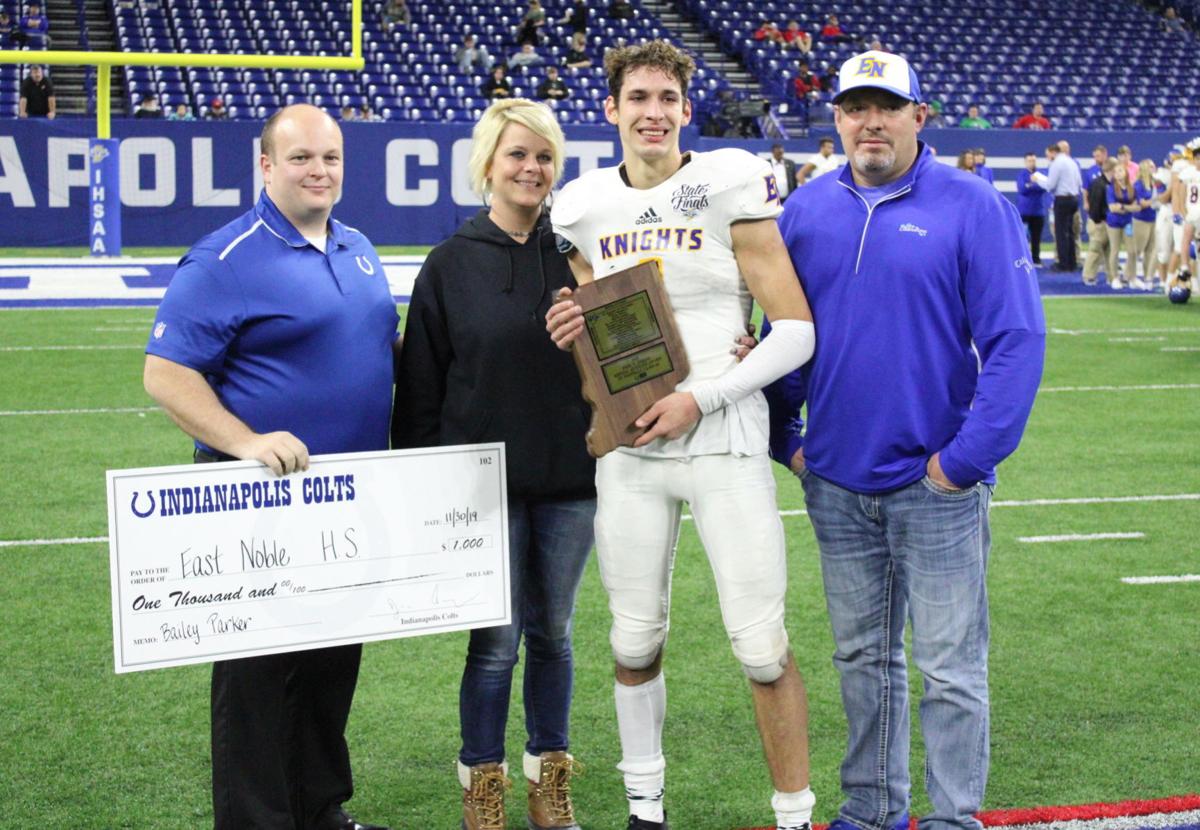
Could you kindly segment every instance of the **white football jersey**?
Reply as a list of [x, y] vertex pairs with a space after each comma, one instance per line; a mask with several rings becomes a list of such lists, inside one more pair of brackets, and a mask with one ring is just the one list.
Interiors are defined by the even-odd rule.
[[[731, 225], [738, 221], [776, 218], [781, 210], [775, 178], [768, 162], [743, 150], [730, 148], [688, 155], [691, 159], [666, 181], [644, 191], [625, 184], [618, 167], [593, 170], [568, 184], [555, 198], [551, 215], [555, 232], [579, 250], [599, 279], [651, 259], [658, 262], [690, 363], [690, 376], [677, 388], [686, 391], [699, 382], [720, 377], [737, 363], [730, 351], [736, 337], [746, 334], [753, 300], [738, 268], [731, 240]], [[760, 391], [702, 418], [693, 430], [673, 442], [661, 439], [633, 452], [658, 457], [679, 457], [723, 453], [750, 455], [766, 452], [768, 433], [767, 407]]]
[[1193, 164], [1189, 164], [1178, 173], [1178, 179], [1183, 186], [1185, 217], [1187, 221], [1194, 223], [1200, 221], [1200, 170]]

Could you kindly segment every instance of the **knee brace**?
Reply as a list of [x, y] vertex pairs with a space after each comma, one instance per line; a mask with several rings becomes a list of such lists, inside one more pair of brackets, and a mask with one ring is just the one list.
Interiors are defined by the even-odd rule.
[[787, 633], [781, 621], [776, 625], [770, 625], [734, 638], [732, 644], [734, 654], [742, 664], [744, 673], [751, 681], [765, 685], [775, 682], [782, 676], [788, 660], [789, 648]]
[[622, 630], [614, 625], [609, 639], [615, 662], [623, 668], [638, 671], [648, 668], [659, 655], [666, 638], [666, 628], [652, 629], [635, 634]]

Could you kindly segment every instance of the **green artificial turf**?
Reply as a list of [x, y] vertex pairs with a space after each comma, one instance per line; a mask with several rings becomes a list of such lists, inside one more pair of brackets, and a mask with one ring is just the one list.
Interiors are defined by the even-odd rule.
[[[994, 510], [991, 560], [993, 753], [986, 809], [1157, 798], [1195, 792], [1200, 751], [1196, 728], [1196, 689], [1200, 687], [1200, 583], [1126, 586], [1120, 577], [1200, 573], [1200, 500], [1006, 507], [1015, 500], [1164, 495], [1200, 492], [1200, 458], [1194, 434], [1200, 389], [1042, 392], [1020, 450], [1001, 469]], [[208, 668], [196, 666], [117, 676], [113, 672], [107, 543], [0, 547], [0, 712], [0, 804], [23, 825], [75, 828], [197, 828], [211, 825], [208, 782]], [[0, 429], [5, 465], [0, 481], [0, 540], [106, 536], [104, 470], [187, 462], [189, 441], [159, 411], [15, 416], [14, 411], [150, 407], [139, 378], [152, 309], [0, 311]], [[767, 825], [771, 795], [745, 682], [722, 631], [711, 575], [690, 521], [681, 533], [668, 651], [668, 806], [675, 826], [713, 830]], [[351, 806], [358, 815], [399, 828], [456, 828], [457, 689], [467, 635], [451, 634], [367, 645], [349, 736], [358, 789]], [[1200, 305], [1170, 306], [1162, 297], [1046, 299], [1050, 327], [1044, 388], [1196, 384], [1200, 375], [1200, 351], [1162, 351], [1163, 347], [1200, 347]], [[623, 827], [625, 811], [612, 703], [607, 608], [593, 560], [585, 574], [577, 615], [573, 750], [587, 769], [575, 788], [578, 813], [587, 830]], [[790, 573], [788, 627], [811, 702], [812, 768], [818, 820], [831, 820], [839, 802], [837, 773], [846, 734], [812, 533], [805, 516], [787, 516]], [[1022, 544], [1020, 536], [1138, 531], [1144, 538], [1047, 544]], [[518, 682], [509, 732], [509, 761], [518, 766], [523, 740]], [[781, 509], [802, 507], [799, 484], [779, 471]], [[912, 757], [916, 809], [925, 806], [920, 740]], [[124, 346], [93, 350], [10, 351], [11, 346]], [[510, 827], [523, 826], [519, 789], [511, 797]], [[913, 678], [914, 725], [920, 680]]]

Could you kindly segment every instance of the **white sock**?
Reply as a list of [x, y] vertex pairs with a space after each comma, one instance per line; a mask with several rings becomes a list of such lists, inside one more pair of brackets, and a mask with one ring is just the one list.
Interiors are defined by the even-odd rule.
[[666, 705], [666, 690], [664, 677], [661, 673], [652, 680], [637, 686], [627, 686], [618, 682], [614, 692], [622, 754], [618, 769], [623, 773], [630, 813], [645, 821], [663, 822], [663, 795], [665, 775], [665, 760], [662, 753], [662, 731]]
[[815, 797], [809, 787], [797, 792], [786, 793], [776, 790], [772, 799], [772, 806], [775, 812], [777, 830], [803, 830], [809, 827], [812, 813], [815, 802]]

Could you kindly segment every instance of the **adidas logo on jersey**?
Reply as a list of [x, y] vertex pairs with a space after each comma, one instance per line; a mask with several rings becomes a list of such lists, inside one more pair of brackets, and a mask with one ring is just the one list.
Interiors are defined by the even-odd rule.
[[655, 211], [652, 206], [646, 210], [635, 222], [635, 225], [660, 224], [664, 221]]

